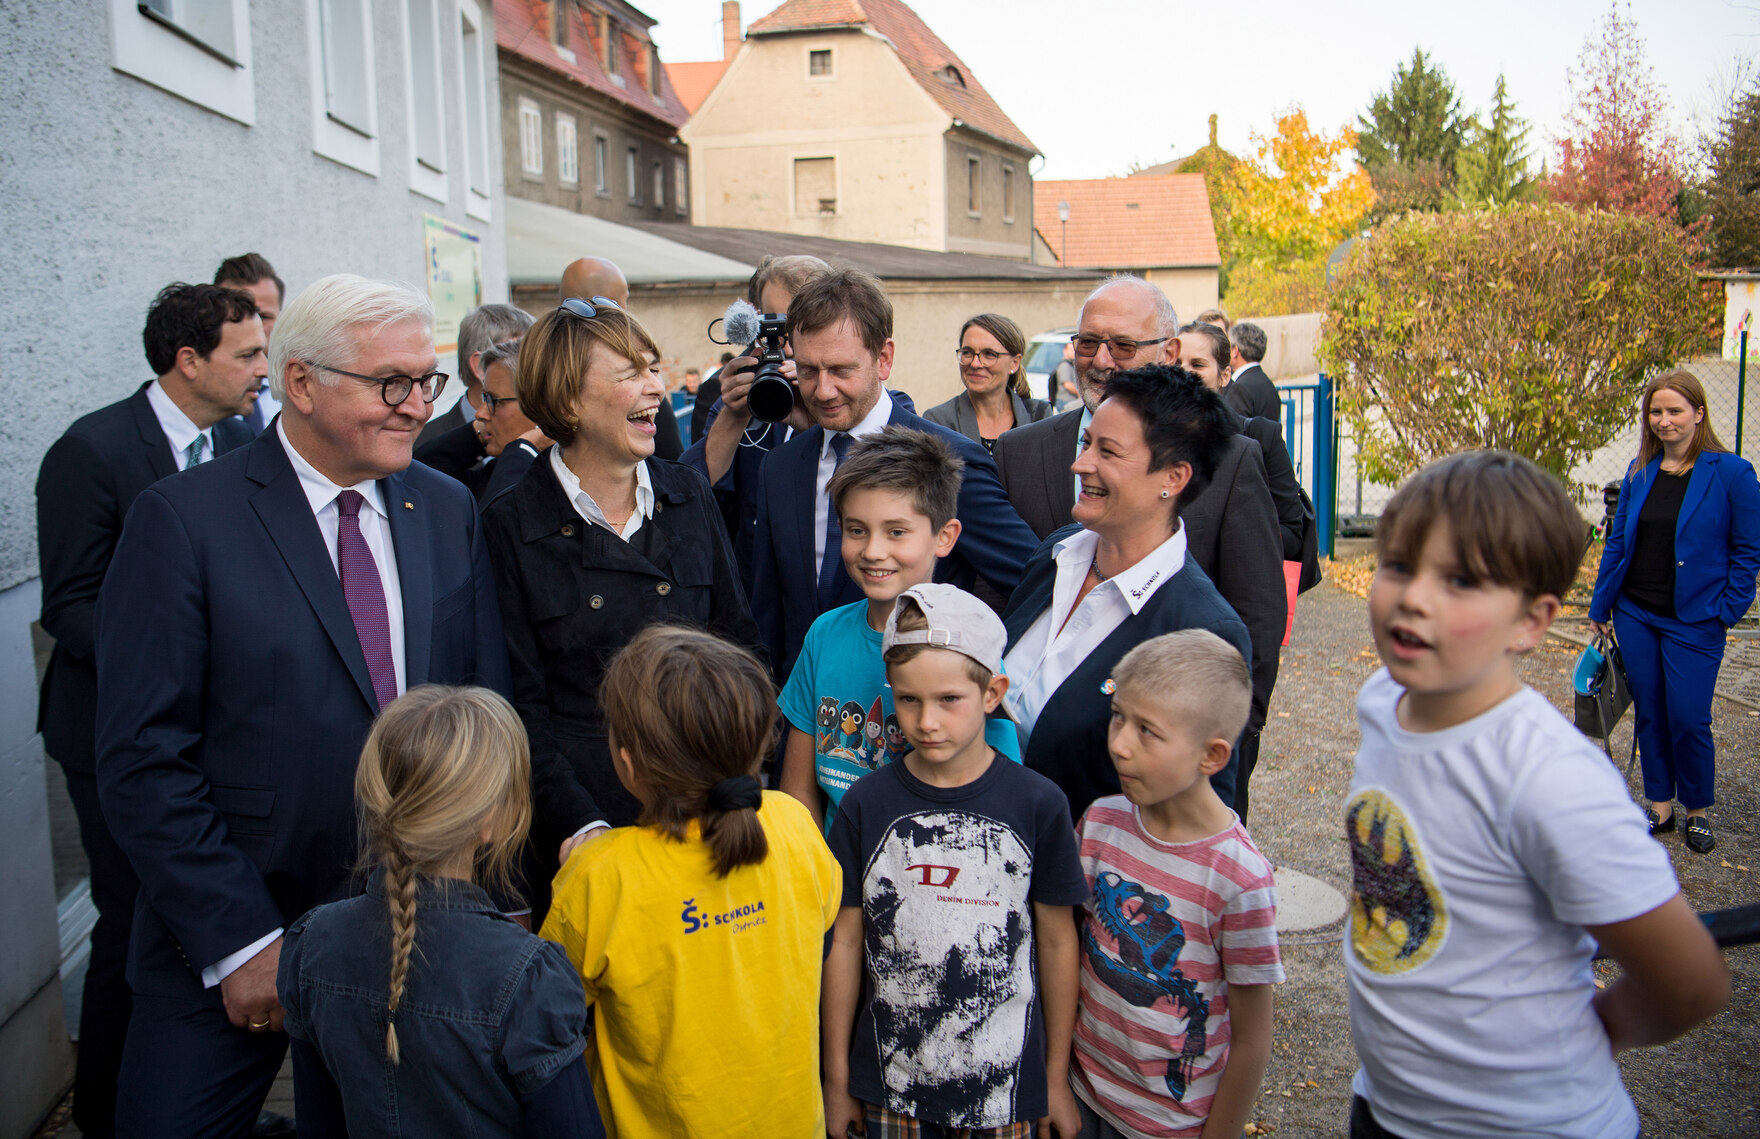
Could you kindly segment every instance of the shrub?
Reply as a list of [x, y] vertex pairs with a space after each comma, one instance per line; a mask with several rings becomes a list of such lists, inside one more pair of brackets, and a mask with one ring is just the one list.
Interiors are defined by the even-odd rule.
[[1656, 219], [1545, 205], [1521, 205], [1501, 209], [1408, 216], [1381, 228], [1352, 248], [1328, 300], [1320, 348], [1321, 364], [1334, 376], [1340, 412], [1352, 425], [1364, 474], [1390, 486], [1435, 458], [1465, 449], [1500, 448], [1523, 454], [1567, 482], [1577, 463], [1607, 443], [1636, 416], [1635, 399], [1647, 375], [1709, 345], [1705, 330], [1715, 324], [1716, 299], [1698, 283], [1680, 229]]

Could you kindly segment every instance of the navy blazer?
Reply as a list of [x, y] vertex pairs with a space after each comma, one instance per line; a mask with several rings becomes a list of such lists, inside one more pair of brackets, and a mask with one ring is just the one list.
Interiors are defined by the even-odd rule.
[[[1760, 483], [1750, 462], [1730, 452], [1702, 452], [1695, 460], [1676, 523], [1675, 548], [1676, 561], [1675, 606], [1677, 619], [1688, 624], [1716, 619], [1729, 628], [1747, 613], [1756, 596], [1756, 579], [1760, 572]], [[1639, 513], [1658, 476], [1660, 455], [1640, 470], [1631, 469], [1623, 480], [1616, 514], [1606, 539], [1589, 613], [1592, 620], [1607, 623], [1621, 591], [1635, 546]]]
[[[142, 881], [128, 974], [136, 993], [219, 1001], [216, 989], [203, 998], [199, 972], [321, 903], [345, 897], [357, 852], [353, 778], [377, 706], [362, 648], [314, 513], [276, 430], [266, 430], [251, 444], [154, 486], [139, 497], [129, 515], [98, 605], [98, 781], [105, 817]], [[406, 683], [484, 684], [505, 694], [511, 689], [494, 580], [474, 503], [457, 481], [416, 464], [381, 481], [403, 602]]]
[[[1235, 647], [1245, 661], [1252, 662], [1252, 645], [1246, 628], [1196, 562], [1188, 556], [1181, 569], [1157, 589], [1139, 612], [1126, 618], [1064, 681], [1041, 710], [1027, 743], [1024, 764], [1055, 782], [1068, 797], [1075, 822], [1095, 799], [1120, 792], [1120, 785], [1107, 748], [1112, 699], [1100, 689], [1124, 655], [1138, 645], [1161, 634], [1194, 628], [1208, 629]], [[1056, 574], [1055, 549], [1058, 543], [1082, 530], [1076, 523], [1052, 533], [1033, 555], [1003, 616], [1010, 651], [1052, 602]], [[1210, 779], [1223, 803], [1233, 806], [1238, 764], [1238, 744], [1225, 767]]]
[[[123, 528], [124, 519], [136, 496], [159, 480], [178, 473], [180, 465], [146, 395], [151, 380], [127, 398], [78, 418], [45, 454], [36, 486], [39, 557], [42, 595], [41, 624], [56, 643], [39, 692], [39, 726], [48, 754], [69, 770], [89, 775], [96, 773], [93, 728], [97, 704], [93, 619], [100, 589]], [[216, 457], [252, 441], [251, 429], [242, 418], [227, 418], [213, 425], [211, 432]]]
[[[754, 549], [752, 611], [779, 681], [786, 682], [811, 623], [824, 611], [863, 599], [861, 588], [846, 573], [840, 575], [826, 609], [819, 607], [819, 561], [815, 556], [814, 492], [825, 431], [816, 425], [797, 434], [765, 459], [762, 467]], [[926, 421], [901, 405], [896, 396], [888, 425], [906, 427], [942, 436], [965, 462], [957, 506], [962, 531], [952, 552], [936, 565], [935, 579], [968, 588], [980, 577], [1005, 598], [1013, 591], [1038, 540], [1009, 503], [994, 463], [984, 448], [953, 431]]]

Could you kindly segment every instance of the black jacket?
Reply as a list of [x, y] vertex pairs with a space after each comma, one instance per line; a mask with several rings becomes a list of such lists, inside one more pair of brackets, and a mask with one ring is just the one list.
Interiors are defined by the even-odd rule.
[[[42, 598], [41, 625], [57, 642], [39, 692], [39, 726], [48, 754], [72, 771], [94, 774], [94, 725], [97, 699], [94, 654], [94, 608], [130, 506], [145, 488], [178, 472], [178, 463], [146, 395], [145, 383], [132, 396], [79, 418], [44, 456], [36, 487]], [[242, 418], [231, 418], [213, 424], [212, 437], [216, 456], [251, 441], [251, 430]]]
[[661, 621], [691, 623], [762, 654], [757, 631], [734, 568], [732, 551], [718, 507], [701, 475], [679, 464], [650, 458], [647, 466], [655, 495], [655, 515], [627, 542], [600, 526], [585, 523], [564, 495], [547, 458], [533, 464], [519, 484], [484, 505], [484, 526], [496, 576], [513, 678], [514, 703], [530, 736], [537, 849], [547, 852], [585, 824], [601, 818], [615, 826], [633, 824], [641, 806], [620, 784], [613, 769], [597, 693], [609, 658], [647, 625]]
[[1274, 383], [1270, 380], [1259, 363], [1248, 363], [1235, 374], [1230, 384], [1223, 392], [1225, 400], [1238, 412], [1244, 416], [1265, 418], [1281, 424], [1281, 398]]

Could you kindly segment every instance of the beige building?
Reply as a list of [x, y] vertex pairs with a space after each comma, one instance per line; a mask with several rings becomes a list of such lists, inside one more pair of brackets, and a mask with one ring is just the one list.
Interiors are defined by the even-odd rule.
[[1108, 272], [1129, 272], [1156, 282], [1168, 296], [1183, 320], [1218, 304], [1220, 258], [1203, 174], [1172, 174], [1164, 176], [1039, 182], [1034, 221], [1045, 246], [1059, 265]]
[[745, 38], [679, 135], [690, 149], [691, 218], [698, 225], [743, 228], [1032, 261], [1034, 192], [1028, 166], [1039, 151], [988, 94], [963, 62], [901, 0], [790, 0], [749, 27]]

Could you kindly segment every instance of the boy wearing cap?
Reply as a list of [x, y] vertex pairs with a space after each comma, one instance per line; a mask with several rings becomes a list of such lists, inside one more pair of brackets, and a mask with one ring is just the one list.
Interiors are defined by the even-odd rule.
[[825, 969], [822, 1022], [827, 1131], [836, 1137], [853, 1126], [872, 1139], [965, 1135], [975, 1139], [1027, 1139], [1047, 1120], [1064, 1136], [1076, 1136], [1080, 1123], [1067, 1076], [1078, 986], [1078, 950], [1072, 909], [1088, 895], [1063, 793], [1049, 780], [999, 755], [984, 739], [986, 716], [998, 708], [1008, 684], [1000, 665], [1006, 630], [984, 602], [950, 585], [922, 584], [902, 591], [883, 633], [883, 655], [900, 726], [911, 748], [900, 760], [859, 779], [842, 797], [828, 840], [844, 871], [844, 895]]

